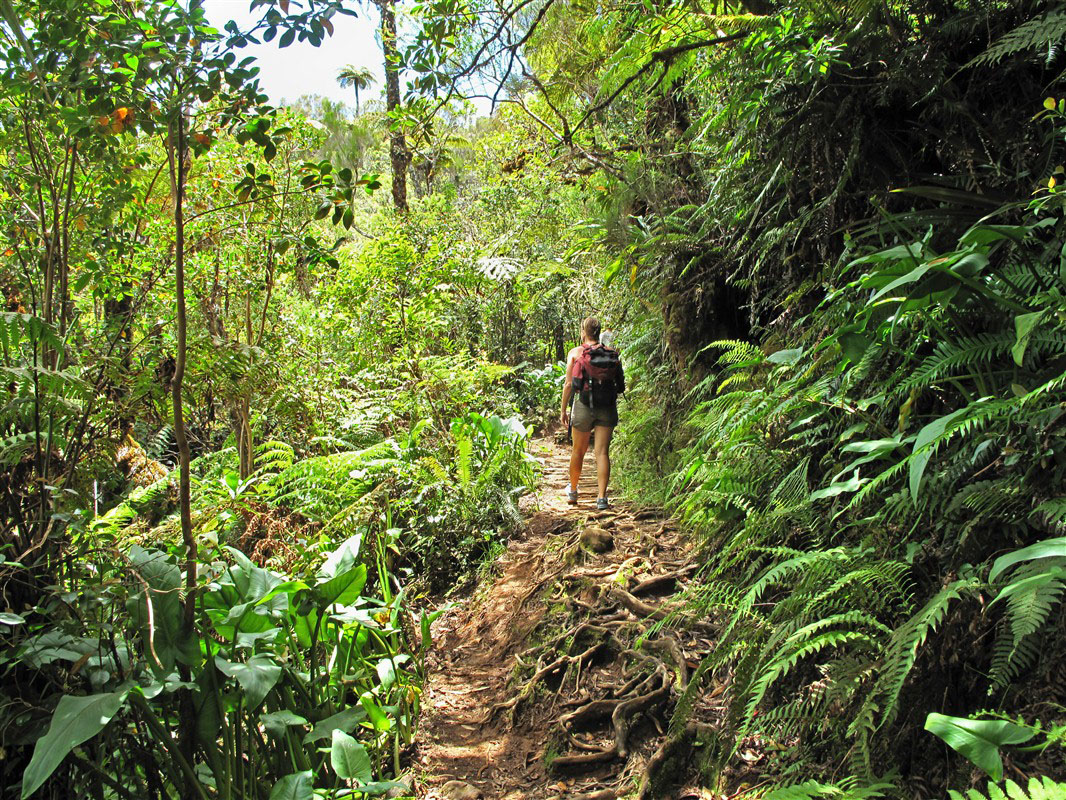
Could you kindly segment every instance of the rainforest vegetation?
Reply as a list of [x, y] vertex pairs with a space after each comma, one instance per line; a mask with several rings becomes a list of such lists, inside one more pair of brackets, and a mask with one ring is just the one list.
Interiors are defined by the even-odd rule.
[[[714, 643], [655, 696], [660, 748], [616, 786], [617, 797], [675, 797], [683, 779], [715, 798], [1066, 798], [1066, 270], [1066, 5], [1042, 0], [384, 0], [252, 0], [254, 25], [213, 25], [201, 0], [0, 0], [0, 794], [6, 798], [263, 800], [420, 795], [419, 724], [435, 619], [476, 592], [523, 521], [542, 469], [529, 444], [555, 421], [566, 355], [590, 313], [614, 329], [627, 374], [612, 479], [630, 504], [676, 518], [689, 547], [683, 588], [643, 635], [698, 629]], [[375, 18], [384, 80], [353, 67], [336, 76], [352, 93], [350, 106], [311, 96], [283, 105], [266, 94], [247, 46], [319, 47], [343, 18]]]

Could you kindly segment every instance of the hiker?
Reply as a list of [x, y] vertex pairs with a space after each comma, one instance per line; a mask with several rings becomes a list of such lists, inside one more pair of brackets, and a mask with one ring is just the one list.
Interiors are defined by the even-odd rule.
[[[567, 502], [572, 505], [577, 504], [578, 494], [577, 489], [586, 452], [595, 426], [599, 426], [594, 442], [598, 486], [597, 509], [608, 509], [607, 486], [610, 474], [609, 447], [613, 432], [618, 421], [617, 396], [625, 391], [624, 378], [617, 351], [600, 343], [601, 324], [597, 318], [589, 317], [582, 322], [582, 343], [568, 353], [567, 370], [563, 389], [560, 421], [571, 426], [573, 444], [569, 472], [570, 481], [567, 491]], [[571, 400], [575, 393], [578, 397], [571, 408]]]

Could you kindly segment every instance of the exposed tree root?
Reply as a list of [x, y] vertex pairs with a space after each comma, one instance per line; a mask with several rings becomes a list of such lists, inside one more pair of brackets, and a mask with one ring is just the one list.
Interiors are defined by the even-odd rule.
[[[439, 775], [468, 775], [486, 797], [528, 797], [532, 800], [609, 800], [632, 795], [633, 779], [640, 779], [642, 797], [674, 797], [673, 783], [688, 771], [692, 747], [699, 742], [701, 727], [692, 725], [670, 736], [667, 732], [673, 705], [692, 680], [693, 671], [714, 646], [716, 631], [706, 618], [696, 618], [679, 596], [699, 566], [688, 558], [676, 524], [651, 508], [632, 513], [623, 503], [603, 513], [563, 505], [562, 488], [568, 480], [567, 453], [556, 448], [551, 490], [525, 536], [514, 548], [515, 559], [503, 562], [499, 586], [504, 600], [480, 604], [490, 613], [486, 621], [479, 606], [457, 616], [450, 629], [464, 636], [471, 652], [487, 650], [473, 640], [487, 633], [493, 637], [492, 657], [467, 666], [469, 677], [451, 678], [464, 657], [441, 659], [452, 671], [438, 673], [436, 719], [430, 721], [438, 740], [427, 739], [427, 765]], [[476, 698], [458, 694], [446, 687], [476, 677], [477, 685], [496, 685]], [[699, 708], [699, 719], [713, 719], [714, 703]]]
[[618, 794], [615, 790], [609, 789], [605, 789], [589, 793], [584, 793], [573, 798], [573, 800], [615, 800], [618, 798]]
[[[690, 666], [686, 647], [694, 648], [693, 655], [703, 655], [711, 646], [708, 640], [684, 640], [666, 627], [680, 616], [668, 606], [650, 603], [636, 595], [661, 595], [676, 592], [696, 567], [681, 563], [667, 564], [671, 571], [638, 579], [631, 577], [649, 563], [648, 557], [639, 554], [609, 566], [578, 568], [557, 576], [548, 602], [562, 605], [562, 616], [557, 610], [541, 627], [556, 627], [569, 616], [571, 622], [539, 644], [524, 651], [516, 658], [527, 674], [512, 699], [495, 707], [493, 711], [508, 710], [514, 717], [541, 688], [554, 685], [555, 703], [562, 710], [554, 719], [560, 730], [560, 741], [570, 749], [551, 760], [548, 769], [555, 774], [591, 773], [602, 765], [625, 760], [647, 739], [646, 733], [637, 738], [638, 722], [648, 720], [662, 735], [667, 712], [679, 692], [689, 684]], [[649, 762], [643, 784], [653, 785], [652, 775], [691, 742], [697, 728], [687, 729], [681, 736], [668, 738]], [[617, 798], [617, 791], [610, 789], [581, 796]]]
[[[638, 800], [650, 800], [655, 797], [659, 797], [664, 788], [663, 772], [670, 762], [688, 753], [694, 741], [698, 738], [713, 735], [713, 728], [705, 724], [689, 722], [680, 735], [674, 736], [665, 740], [652, 756], [647, 763], [638, 793]], [[671, 771], [676, 775], [682, 773], [681, 769], [676, 768]]]
[[654, 594], [663, 590], [676, 587], [680, 580], [696, 571], [696, 565], [689, 565], [688, 567], [672, 572], [647, 578], [633, 586], [630, 591], [631, 595]]
[[619, 604], [638, 617], [653, 619], [659, 621], [666, 619], [668, 612], [644, 602], [627, 591], [616, 585], [611, 585], [608, 590], [612, 596]]

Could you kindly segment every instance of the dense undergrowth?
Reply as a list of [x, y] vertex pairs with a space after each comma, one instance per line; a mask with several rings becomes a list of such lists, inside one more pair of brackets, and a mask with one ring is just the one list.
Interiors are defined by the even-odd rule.
[[146, 6], [90, 2], [3, 5], [4, 86], [0, 93], [0, 283], [6, 304], [0, 319], [0, 606], [0, 792], [6, 797], [310, 798], [411, 792], [409, 770], [433, 609], [454, 596], [521, 521], [518, 500], [534, 486], [536, 466], [525, 445], [558, 391], [557, 359], [586, 302], [572, 266], [558, 264], [566, 220], [545, 199], [580, 203], [573, 188], [508, 178], [494, 154], [509, 147], [506, 125], [470, 127], [460, 108], [439, 138], [410, 139], [414, 147], [440, 147], [436, 192], [425, 174], [405, 216], [393, 213], [377, 190], [388, 153], [386, 113], [271, 108], [233, 36], [211, 27], [199, 3]]
[[[641, 314], [629, 348], [644, 387], [624, 436], [627, 484], [675, 509], [701, 539], [705, 564], [690, 596], [690, 606], [720, 626], [721, 638], [674, 709], [673, 729], [679, 738], [690, 719], [714, 724], [700, 763], [709, 781], [730, 786], [767, 780], [796, 785], [771, 797], [933, 795], [976, 781], [975, 765], [995, 781], [1047, 776], [1054, 795], [1066, 776], [1063, 755], [1063, 527], [1064, 235], [1056, 164], [1061, 158], [1061, 103], [1053, 96], [1058, 56], [1032, 56], [1033, 41], [1008, 31], [1025, 20], [1009, 8], [981, 18], [993, 28], [987, 52], [971, 38], [978, 13], [941, 8], [943, 28], [916, 32], [912, 41], [865, 35], [762, 34], [752, 46], [778, 45], [721, 66], [746, 84], [722, 105], [696, 92], [685, 95], [692, 151], [708, 165], [674, 190], [692, 197], [704, 185], [710, 199], [679, 206], [651, 197], [650, 230], [631, 247], [640, 269], [654, 269], [668, 299], [660, 322]], [[961, 122], [953, 102], [981, 109], [982, 158], [964, 143], [974, 128], [931, 150], [904, 127], [921, 118], [941, 135]], [[725, 716], [707, 721], [702, 697], [726, 685]], [[982, 104], [1009, 88], [1029, 100], [1024, 111]], [[882, 74], [851, 85], [885, 48], [892, 53]], [[745, 148], [751, 163], [715, 170], [722, 158]], [[727, 297], [744, 298], [747, 319], [721, 312]], [[850, 112], [854, 137], [836, 125]], [[663, 453], [664, 430], [676, 448]]]
[[[428, 621], [426, 598], [448, 597], [519, 522], [518, 501], [536, 477], [524, 447], [530, 428], [553, 415], [564, 356], [585, 313], [600, 312], [617, 332], [631, 389], [622, 406], [617, 477], [636, 501], [668, 505], [700, 543], [701, 566], [687, 602], [720, 637], [681, 697], [670, 697], [677, 742], [694, 719], [714, 736], [686, 743], [684, 762], [715, 792], [776, 798], [975, 795], [1048, 798], [1062, 795], [1066, 561], [1063, 139], [1063, 8], [1050, 2], [727, 3], [424, 3], [413, 9], [402, 52], [385, 60], [408, 79], [405, 96], [351, 110], [312, 97], [282, 110], [271, 106], [243, 49], [252, 40], [321, 43], [344, 4], [262, 3], [256, 31], [212, 28], [200, 3], [0, 2], [4, 81], [0, 93], [0, 369], [0, 633], [2, 785], [5, 796], [303, 798], [386, 792], [403, 773], [416, 730]], [[475, 121], [459, 97], [496, 87], [492, 116]], [[413, 196], [391, 209], [381, 189], [385, 172]], [[708, 718], [707, 694], [726, 697], [726, 713]]]

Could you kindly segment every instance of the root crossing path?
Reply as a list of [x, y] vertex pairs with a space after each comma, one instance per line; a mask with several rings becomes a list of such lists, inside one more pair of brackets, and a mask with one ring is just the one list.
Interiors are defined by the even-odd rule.
[[639, 510], [621, 500], [602, 513], [595, 509], [595, 465], [590, 451], [585, 465], [576, 508], [565, 504], [569, 449], [544, 438], [531, 444], [544, 466], [540, 491], [528, 508], [525, 527], [494, 566], [494, 572], [472, 596], [436, 621], [416, 759], [417, 792], [424, 800], [544, 800], [548, 798], [703, 797], [670, 780], [684, 773], [685, 734], [669, 740], [665, 734], [671, 711], [697, 662], [712, 647], [711, 632], [685, 617], [677, 595], [696, 565], [687, 556], [675, 523], [655, 511]]

